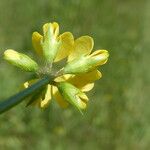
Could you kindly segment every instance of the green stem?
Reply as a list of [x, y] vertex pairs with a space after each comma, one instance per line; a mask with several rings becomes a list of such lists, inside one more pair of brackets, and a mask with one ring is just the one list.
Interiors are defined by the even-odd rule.
[[49, 83], [52, 83], [54, 78], [55, 77], [46, 77], [48, 76], [45, 77], [34, 84], [26, 89], [20, 92], [4, 101], [0, 103], [0, 114], [1, 114], [10, 109], [16, 105], [20, 103], [27, 97], [31, 95], [35, 92], [37, 91]]

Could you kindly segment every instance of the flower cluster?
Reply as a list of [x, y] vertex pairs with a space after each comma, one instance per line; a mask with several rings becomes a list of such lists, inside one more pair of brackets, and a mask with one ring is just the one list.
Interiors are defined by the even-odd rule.
[[[27, 105], [36, 105], [40, 107], [40, 108], [44, 108], [48, 106], [51, 101], [52, 97], [56, 100], [61, 107], [66, 108], [70, 103], [74, 106], [80, 111], [86, 108], [88, 102], [88, 98], [85, 93], [91, 90], [94, 86], [94, 81], [100, 79], [102, 76], [101, 72], [97, 70], [98, 66], [102, 65], [106, 63], [109, 55], [107, 50], [98, 50], [91, 52], [93, 48], [94, 43], [93, 39], [89, 36], [82, 36], [76, 39], [75, 40], [71, 32], [64, 32], [63, 34], [59, 34], [59, 27], [58, 23], [55, 22], [51, 23], [47, 23], [43, 25], [43, 36], [37, 32], [32, 33], [32, 43], [36, 53], [38, 57], [37, 61], [35, 61], [25, 54], [19, 53], [11, 49], [6, 50], [4, 53], [4, 59], [10, 63], [20, 68], [25, 71], [32, 72], [36, 74], [36, 78], [33, 79], [24, 83], [24, 88], [27, 88], [44, 76], [53, 76], [53, 82], [52, 82], [32, 95], [29, 100]], [[60, 70], [54, 71], [53, 66], [58, 62], [65, 59], [66, 63]]]

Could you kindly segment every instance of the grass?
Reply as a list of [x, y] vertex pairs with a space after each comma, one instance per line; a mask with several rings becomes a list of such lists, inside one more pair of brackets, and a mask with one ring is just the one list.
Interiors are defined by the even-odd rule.
[[[108, 63], [100, 69], [103, 74], [103, 78], [95, 83], [95, 87], [89, 95], [90, 99], [90, 103], [88, 108], [83, 117], [75, 110], [71, 108], [63, 110], [53, 101], [49, 108], [45, 111], [38, 110], [37, 108], [25, 108], [24, 103], [11, 110], [0, 117], [0, 149], [9, 150], [34, 149], [38, 150], [42, 149], [45, 150], [52, 149], [57, 150], [70, 149], [75, 150], [80, 149], [92, 150], [90, 149], [101, 150], [147, 150], [150, 146], [149, 141], [150, 137], [149, 133], [150, 129], [149, 124], [150, 123], [149, 96], [150, 71], [148, 66], [150, 62], [149, 58], [150, 28], [149, 30], [150, 23], [149, 19], [150, 9], [150, 2], [147, 0], [142, 1], [128, 0], [124, 1], [108, 0], [110, 1], [102, 0], [64, 0], [66, 1], [58, 0], [36, 0], [24, 1], [14, 0], [13, 2], [9, 1], [1, 0], [0, 9], [0, 56], [2, 56], [3, 51], [8, 48], [12, 48], [19, 51], [32, 55], [31, 35], [33, 31], [40, 30], [43, 23], [51, 21], [55, 21], [59, 22], [61, 28], [61, 32], [70, 31], [77, 37], [87, 34], [92, 36], [95, 41], [95, 50], [101, 48], [110, 50], [110, 58]], [[19, 91], [21, 84], [27, 79], [29, 75], [20, 71], [4, 62], [1, 57], [0, 62], [0, 101]]]

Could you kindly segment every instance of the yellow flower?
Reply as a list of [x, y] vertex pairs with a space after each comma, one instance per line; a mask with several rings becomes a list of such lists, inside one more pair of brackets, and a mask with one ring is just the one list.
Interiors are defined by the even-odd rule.
[[[94, 81], [100, 79], [102, 75], [101, 74], [98, 70], [92, 70], [94, 71], [87, 73], [89, 74], [74, 75], [68, 74], [55, 78], [55, 80], [54, 81], [59, 84], [60, 83], [67, 82], [71, 84], [77, 88], [82, 92], [87, 92], [91, 90], [94, 86]], [[42, 97], [40, 93], [38, 97], [37, 96], [37, 100], [34, 101], [34, 106], [35, 104], [37, 105], [41, 108], [43, 108], [47, 107], [50, 102], [51, 102], [51, 98], [54, 97], [54, 98], [62, 108], [66, 108], [69, 105], [68, 100], [69, 99], [65, 99], [65, 98], [55, 85], [48, 85], [49, 88], [46, 88], [46, 90], [44, 90], [44, 93]], [[81, 110], [82, 109], [85, 109], [87, 105], [88, 98], [86, 96], [86, 103], [81, 101], [79, 106]], [[33, 80], [24, 83], [24, 88], [27, 88], [35, 82], [37, 82]], [[83, 96], [85, 97], [86, 95], [84, 94], [79, 95], [82, 97]], [[33, 97], [36, 98], [33, 96], [30, 101], [32, 102]], [[78, 100], [79, 102], [79, 99]]]
[[107, 62], [109, 54], [107, 50], [100, 50], [94, 51], [92, 54], [91, 52], [93, 48], [94, 43], [92, 38], [88, 36], [83, 36], [75, 40], [74, 47], [73, 51], [71, 53], [68, 57], [68, 62], [66, 66], [64, 67], [63, 72], [65, 74], [73, 74], [86, 73], [95, 69], [99, 66], [105, 64]]
[[[69, 31], [59, 35], [59, 27], [58, 23], [54, 22], [52, 23], [47, 23], [43, 25], [43, 36], [37, 32], [32, 33], [32, 40], [33, 46], [37, 54], [44, 60], [44, 64], [38, 64], [26, 55], [17, 52], [13, 50], [6, 50], [4, 54], [4, 59], [16, 66], [21, 68], [26, 71], [30, 71], [34, 72], [39, 79], [35, 79], [28, 81], [24, 83], [24, 88], [27, 88], [36, 82], [42, 77], [52, 77], [53, 81], [41, 89], [40, 89], [35, 93], [33, 93], [26, 105], [36, 105], [42, 108], [46, 108], [51, 101], [52, 97], [56, 100], [61, 107], [66, 108], [70, 104], [74, 105], [79, 111], [86, 108], [88, 102], [88, 98], [85, 93], [91, 90], [94, 86], [94, 81], [99, 79], [103, 76], [97, 69], [97, 67], [106, 63], [109, 55], [107, 50], [98, 50], [91, 53], [92, 49], [93, 49], [94, 43], [93, 39], [89, 36], [83, 36], [79, 38], [74, 41], [73, 35]], [[56, 72], [52, 72], [52, 63], [59, 61], [67, 57], [67, 63], [65, 67]]]
[[74, 41], [74, 39], [72, 33], [68, 32], [62, 33], [64, 34], [59, 35], [59, 27], [58, 23], [54, 22], [52, 23], [47, 23], [43, 25], [43, 36], [37, 32], [34, 32], [32, 35], [32, 40], [33, 46], [36, 52], [39, 56], [43, 56], [50, 62], [54, 61], [55, 62], [59, 61], [68, 56], [73, 47]]
[[[86, 57], [93, 59], [93, 61], [98, 60], [95, 65], [95, 66], [106, 63], [108, 57], [102, 55], [106, 55], [107, 51], [105, 50], [100, 50], [96, 51], [90, 55], [89, 55], [91, 52], [93, 48], [94, 43], [93, 39], [89, 36], [82, 36], [74, 41], [73, 47], [70, 43], [70, 50], [67, 54], [65, 52], [60, 54], [66, 54], [62, 56], [60, 55], [58, 60], [58, 55], [56, 58], [57, 62], [61, 58], [68, 56], [68, 63], [72, 62], [72, 61], [76, 60], [76, 58]], [[68, 74], [65, 74], [61, 76], [57, 77], [56, 77], [54, 81], [59, 84], [62, 85], [61, 83], [67, 82], [71, 84], [73, 89], [73, 86], [81, 91], [81, 93], [90, 91], [94, 86], [94, 81], [99, 79], [103, 76], [101, 74], [97, 69], [96, 71], [96, 67], [93, 67], [94, 69], [89, 70], [84, 73], [82, 70], [83, 67], [79, 69], [77, 68], [81, 66], [79, 62], [74, 72], [73, 71]], [[44, 96], [39, 95], [36, 100], [34, 104], [37, 104], [40, 108], [44, 108], [47, 107], [50, 102], [52, 97], [56, 100], [61, 107], [66, 108], [69, 104], [69, 100], [60, 92], [60, 88], [59, 88], [55, 85], [49, 85], [49, 88], [46, 88], [44, 95]], [[86, 97], [86, 102], [78, 98], [78, 102], [79, 106], [77, 106], [81, 109], [85, 109], [86, 108], [88, 99], [85, 94], [80, 94], [85, 97]], [[37, 52], [42, 52], [42, 48], [41, 47], [39, 48], [40, 44], [39, 40], [36, 44], [35, 40], [33, 40], [33, 42], [37, 47], [36, 48]], [[30, 81], [25, 83], [26, 84], [31, 85]], [[58, 33], [57, 31], [57, 35], [55, 32], [55, 37], [57, 37]], [[37, 33], [33, 33], [33, 37], [34, 37]], [[81, 69], [82, 74], [79, 74]], [[66, 38], [69, 39], [74, 39], [72, 38]], [[66, 40], [66, 43], [64, 42], [67, 45], [67, 42]], [[28, 86], [24, 87], [27, 88]], [[72, 40], [68, 40], [69, 41], [71, 41]], [[64, 72], [67, 73], [69, 72]], [[40, 35], [38, 37], [41, 35], [37, 34]]]
[[28, 56], [22, 53], [19, 53], [11, 49], [9, 49], [4, 52], [4, 56], [3, 58], [13, 65], [20, 68], [20, 69], [30, 72], [34, 72], [38, 70], [38, 68], [39, 68], [37, 63]]

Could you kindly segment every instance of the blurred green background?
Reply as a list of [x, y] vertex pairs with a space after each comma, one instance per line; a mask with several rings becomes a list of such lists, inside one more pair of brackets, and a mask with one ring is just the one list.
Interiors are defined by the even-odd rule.
[[51, 149], [56, 150], [130, 150], [146, 150], [150, 149], [150, 102], [148, 98], [150, 89], [150, 71], [149, 67], [150, 61], [149, 57], [150, 41], [150, 0], [12, 0], [8, 1], [4, 0], [0, 0], [0, 101], [18, 92], [21, 84], [27, 79], [29, 75], [6, 63], [2, 59], [2, 55], [5, 49], [12, 48], [18, 51], [32, 55], [31, 35], [33, 31], [40, 31], [43, 23], [57, 21], [60, 25], [61, 33], [65, 31], [70, 31], [74, 34], [76, 38], [82, 35], [89, 35], [93, 37], [95, 41], [95, 50], [100, 48], [109, 50], [110, 54], [109, 62], [101, 68], [103, 74], [103, 78], [95, 83], [95, 87], [88, 95], [90, 98], [89, 107], [83, 116], [72, 108], [63, 110], [53, 101], [48, 109], [44, 111], [39, 110], [36, 108], [26, 108], [24, 103], [20, 105], [0, 116], [0, 150], [47, 150]]

